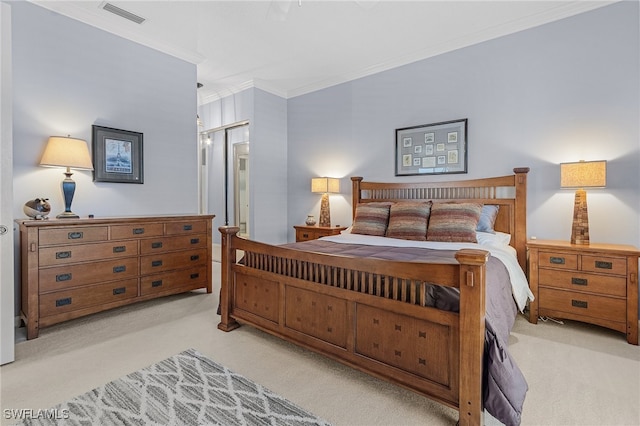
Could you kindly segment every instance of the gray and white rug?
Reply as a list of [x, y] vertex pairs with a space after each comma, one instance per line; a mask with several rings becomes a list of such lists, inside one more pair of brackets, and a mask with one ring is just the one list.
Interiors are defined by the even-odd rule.
[[104, 385], [56, 406], [35, 418], [25, 420], [23, 424], [34, 425], [191, 425], [222, 425], [226, 426], [245, 425], [270, 425], [329, 426], [328, 422], [320, 419], [260, 385], [214, 362], [193, 349], [184, 352]]

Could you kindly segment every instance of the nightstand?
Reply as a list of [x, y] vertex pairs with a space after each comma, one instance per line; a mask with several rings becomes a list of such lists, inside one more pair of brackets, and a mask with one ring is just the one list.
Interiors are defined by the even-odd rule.
[[312, 226], [302, 225], [296, 225], [294, 227], [296, 231], [296, 242], [299, 242], [317, 239], [322, 237], [341, 234], [339, 233], [344, 230], [348, 227], [339, 227], [341, 226], [329, 227]]
[[570, 319], [589, 323], [619, 331], [626, 334], [628, 343], [638, 345], [638, 262], [640, 250], [628, 245], [603, 244], [577, 245], [563, 241], [541, 240], [531, 240], [527, 242], [528, 256], [529, 283], [536, 300], [530, 303], [529, 322], [536, 324], [539, 316]]

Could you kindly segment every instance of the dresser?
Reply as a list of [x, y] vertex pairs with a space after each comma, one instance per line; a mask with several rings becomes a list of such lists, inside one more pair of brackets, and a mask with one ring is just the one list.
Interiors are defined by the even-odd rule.
[[132, 303], [203, 288], [212, 293], [212, 215], [190, 215], [124, 218], [27, 220], [19, 220], [21, 252], [21, 316], [27, 327], [27, 339], [37, 338], [40, 328]]
[[536, 324], [539, 317], [549, 317], [570, 319], [598, 325], [625, 333], [629, 343], [638, 345], [638, 262], [640, 251], [632, 246], [608, 244], [575, 245], [564, 241], [532, 240], [527, 242], [530, 287], [535, 297], [534, 301], [530, 303], [529, 321]]
[[336, 226], [334, 227], [326, 227], [302, 225], [297, 225], [293, 227], [296, 231], [296, 242], [299, 242], [317, 239], [325, 236], [338, 235], [344, 230], [348, 228]]

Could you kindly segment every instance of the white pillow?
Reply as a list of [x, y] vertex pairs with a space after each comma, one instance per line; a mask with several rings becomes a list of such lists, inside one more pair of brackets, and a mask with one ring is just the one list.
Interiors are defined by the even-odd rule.
[[498, 232], [494, 234], [485, 232], [477, 232], [476, 234], [478, 244], [483, 245], [489, 245], [500, 246], [509, 245], [511, 239], [511, 235], [506, 233]]

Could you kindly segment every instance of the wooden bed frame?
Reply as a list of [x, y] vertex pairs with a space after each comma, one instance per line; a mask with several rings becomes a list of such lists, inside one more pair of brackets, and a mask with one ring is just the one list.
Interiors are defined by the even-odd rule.
[[[459, 264], [406, 262], [355, 258], [301, 251], [247, 240], [237, 236], [238, 227], [221, 227], [222, 242], [221, 292], [219, 329], [230, 332], [242, 323], [250, 325], [377, 377], [412, 390], [458, 410], [460, 425], [478, 425], [483, 423], [482, 381], [485, 332], [485, 271], [489, 253], [482, 250], [460, 249], [455, 256]], [[473, 180], [427, 183], [381, 183], [365, 182], [359, 177], [353, 177], [353, 212], [359, 203], [379, 201], [428, 200], [496, 204], [500, 207], [495, 229], [512, 235], [511, 245], [516, 249], [520, 265], [526, 270], [526, 184], [528, 168], [516, 168], [513, 175]], [[460, 313], [448, 312], [425, 306], [426, 288], [425, 276], [431, 283], [460, 288]]]

